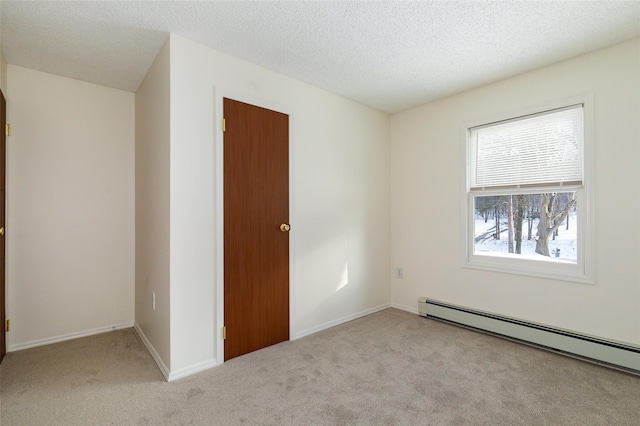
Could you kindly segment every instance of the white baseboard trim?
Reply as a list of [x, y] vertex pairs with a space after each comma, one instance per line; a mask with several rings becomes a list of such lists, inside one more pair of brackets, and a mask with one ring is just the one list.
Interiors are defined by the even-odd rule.
[[418, 309], [417, 307], [411, 307], [396, 303], [391, 303], [391, 307], [411, 313], [415, 314], [419, 314]]
[[158, 366], [161, 372], [165, 378], [165, 380], [169, 381], [168, 379], [170, 374], [169, 370], [156, 350], [137, 323], [135, 323], [134, 326], [135, 331], [137, 332], [140, 338], [147, 349]]
[[30, 348], [47, 345], [89, 336], [113, 331], [133, 327], [133, 321], [124, 323], [113, 325], [62, 335], [21, 343], [9, 345], [7, 349], [8, 352], [13, 352]]
[[142, 341], [161, 371], [166, 381], [169, 382], [186, 377], [193, 374], [218, 366], [216, 359], [211, 359], [186, 367], [174, 371], [170, 371], [154, 347], [144, 333], [139, 325], [135, 323], [134, 328], [140, 337]]
[[203, 371], [214, 367], [218, 366], [216, 359], [212, 358], [213, 359], [206, 360], [199, 363], [170, 372], [167, 381], [169, 382], [183, 378]]
[[387, 303], [382, 305], [359, 312], [351, 315], [345, 316], [329, 322], [322, 324], [318, 326], [312, 327], [301, 331], [296, 334], [295, 339], [297, 339], [319, 332], [356, 319], [372, 314], [391, 307], [391, 303]]

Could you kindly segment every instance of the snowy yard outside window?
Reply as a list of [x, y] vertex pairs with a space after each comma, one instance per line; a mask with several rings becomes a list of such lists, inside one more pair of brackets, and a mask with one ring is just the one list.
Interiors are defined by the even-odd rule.
[[[567, 262], [575, 263], [577, 259], [577, 232], [578, 216], [576, 204], [571, 202], [575, 197], [573, 193], [554, 193], [553, 206], [547, 208], [547, 215], [551, 214], [551, 220], [543, 221], [541, 226], [541, 214], [545, 214], [544, 207], [540, 212], [541, 202], [546, 201], [542, 194], [535, 194], [481, 197], [475, 197], [474, 240], [474, 253], [482, 255], [512, 255], [528, 259]], [[540, 234], [544, 234], [546, 229], [549, 235], [546, 242], [541, 240]], [[554, 218], [559, 221], [555, 223]]]

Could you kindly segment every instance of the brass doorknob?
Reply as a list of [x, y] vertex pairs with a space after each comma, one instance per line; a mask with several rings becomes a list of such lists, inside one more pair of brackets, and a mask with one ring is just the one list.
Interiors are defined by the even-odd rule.
[[4, 227], [0, 227], [0, 236], [4, 236], [5, 232]]
[[291, 228], [291, 226], [289, 224], [283, 223], [280, 226], [281, 233], [282, 232], [289, 232]]

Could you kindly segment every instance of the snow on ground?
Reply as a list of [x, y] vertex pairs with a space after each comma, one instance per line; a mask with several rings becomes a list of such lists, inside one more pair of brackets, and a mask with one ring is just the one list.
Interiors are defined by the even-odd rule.
[[[569, 228], [567, 231], [565, 222], [557, 229], [559, 234], [555, 239], [549, 241], [549, 252], [553, 258], [556, 254], [556, 249], [560, 251], [558, 260], [570, 261], [575, 263], [577, 260], [577, 215], [575, 212], [570, 214]], [[505, 218], [501, 223], [501, 229], [506, 230], [500, 234], [500, 240], [496, 240], [492, 237], [482, 242], [475, 242], [475, 253], [508, 253], [508, 226]], [[523, 220], [523, 228], [522, 255], [527, 257], [532, 256], [545, 257], [535, 253], [535, 241], [539, 219], [534, 219], [533, 223], [531, 240], [527, 240], [527, 220]], [[495, 226], [495, 219], [491, 218], [485, 223], [484, 218], [476, 217], [474, 233], [474, 237], [483, 233]]]

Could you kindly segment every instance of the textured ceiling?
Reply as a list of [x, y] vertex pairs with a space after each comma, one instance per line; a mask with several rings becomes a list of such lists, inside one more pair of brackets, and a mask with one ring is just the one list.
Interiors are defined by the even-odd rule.
[[156, 1], [0, 1], [0, 40], [8, 63], [134, 92], [170, 32], [384, 111], [394, 112], [640, 36], [640, 1], [546, 1], [542, 2], [400, 1], [363, 2], [359, 1], [249, 1]]

